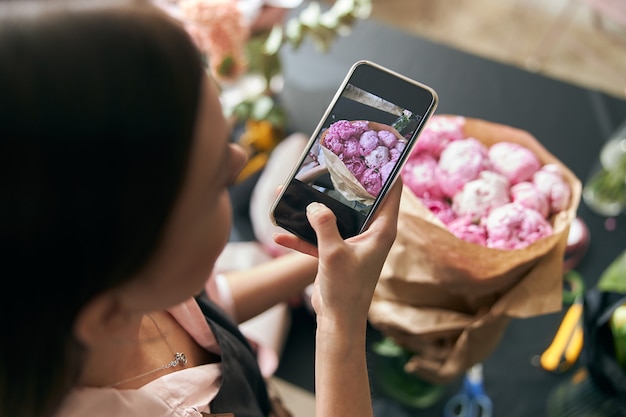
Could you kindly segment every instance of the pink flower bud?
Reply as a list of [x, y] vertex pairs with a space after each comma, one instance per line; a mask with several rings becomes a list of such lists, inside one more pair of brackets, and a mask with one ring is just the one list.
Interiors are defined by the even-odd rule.
[[488, 154], [494, 170], [507, 177], [511, 184], [516, 184], [523, 181], [531, 180], [532, 176], [540, 169], [541, 163], [535, 154], [527, 148], [519, 144], [510, 142], [497, 142], [489, 148]]
[[415, 195], [419, 197], [439, 199], [443, 197], [443, 193], [440, 188], [437, 175], [438, 165], [434, 157], [427, 153], [423, 153], [408, 161], [402, 170], [401, 175], [404, 185], [410, 189]]
[[365, 160], [368, 167], [374, 169], [379, 169], [390, 160], [389, 151], [388, 147], [382, 146], [378, 146], [378, 147], [365, 156]]
[[383, 183], [385, 183], [389, 177], [394, 168], [397, 162], [393, 161], [389, 161], [380, 168], [381, 180], [382, 178]]
[[443, 199], [422, 197], [420, 200], [427, 208], [445, 224], [448, 224], [456, 218], [456, 217], [449, 203]]
[[527, 208], [517, 203], [510, 203], [493, 209], [484, 220], [484, 224], [487, 231], [487, 246], [491, 248], [510, 250], [523, 248], [540, 239], [552, 234], [552, 228], [550, 224], [540, 213], [535, 210]]
[[442, 151], [450, 142], [464, 138], [463, 127], [466, 120], [462, 117], [432, 116], [422, 131], [411, 156], [414, 154], [425, 152], [430, 154], [436, 158], [439, 158]]
[[375, 197], [377, 197], [380, 192], [382, 188], [382, 180], [381, 176], [379, 172], [373, 169], [366, 169], [361, 177], [360, 181], [363, 186], [368, 193]]
[[509, 193], [509, 183], [506, 177], [493, 171], [482, 171], [477, 179], [468, 182], [453, 198], [452, 208], [458, 216], [468, 216], [472, 221], [476, 221], [485, 216], [493, 209], [510, 202]]
[[538, 190], [534, 183], [527, 181], [523, 181], [512, 186], [510, 191], [511, 195], [511, 201], [521, 204], [522, 206], [536, 210], [544, 217], [548, 217], [550, 211], [550, 207], [546, 196]]
[[439, 184], [444, 194], [449, 197], [453, 197], [457, 192], [461, 190], [466, 183], [477, 178], [480, 172], [490, 169], [491, 165], [488, 158], [487, 149], [481, 142], [474, 138], [469, 138], [461, 140], [456, 140], [449, 143], [441, 153], [439, 161]]
[[390, 149], [390, 159], [393, 161], [397, 161], [405, 148], [406, 144], [406, 143], [402, 141], [398, 141], [393, 148]]
[[458, 217], [447, 224], [447, 229], [457, 237], [465, 241], [483, 246], [486, 246], [487, 233], [485, 228], [481, 223], [474, 220], [469, 216], [461, 216], [463, 217]]
[[388, 148], [392, 148], [397, 144], [398, 140], [397, 136], [391, 132], [386, 130], [381, 130], [377, 132], [377, 133], [379, 140], [379, 144], [382, 145], [386, 146]]
[[545, 195], [550, 207], [550, 213], [555, 213], [567, 209], [571, 195], [571, 190], [568, 183], [564, 179], [558, 165], [554, 164], [546, 164], [538, 171], [533, 176], [532, 181], [540, 192]]
[[334, 138], [339, 140], [344, 141], [352, 137], [356, 138], [360, 137], [363, 132], [367, 129], [367, 122], [358, 121], [356, 122], [352, 122], [345, 120], [340, 120], [335, 122], [329, 126], [326, 132], [326, 138]]
[[326, 135], [325, 139], [324, 140], [324, 146], [332, 152], [337, 155], [340, 155], [343, 151], [344, 146], [343, 144], [343, 140], [336, 136], [332, 136]]
[[369, 155], [372, 151], [378, 147], [378, 136], [376, 131], [370, 130], [365, 132], [361, 135], [359, 139], [360, 148], [361, 155], [365, 156]]
[[343, 143], [343, 149], [341, 159], [347, 159], [360, 156], [360, 148], [359, 141], [354, 138], [350, 138]]
[[352, 158], [344, 159], [343, 162], [350, 172], [359, 180], [367, 168], [364, 160], [360, 157], [354, 157]]

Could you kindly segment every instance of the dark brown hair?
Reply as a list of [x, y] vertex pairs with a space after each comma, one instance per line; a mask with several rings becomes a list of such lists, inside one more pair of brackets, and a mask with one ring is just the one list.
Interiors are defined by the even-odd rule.
[[136, 1], [49, 1], [0, 3], [0, 266], [4, 284], [1, 293], [2, 340], [0, 347], [0, 417], [51, 416], [80, 374], [82, 351], [72, 335], [72, 324], [81, 307], [96, 295], [131, 278], [152, 256], [183, 182], [193, 134], [203, 70], [198, 52], [182, 27], [155, 7]]

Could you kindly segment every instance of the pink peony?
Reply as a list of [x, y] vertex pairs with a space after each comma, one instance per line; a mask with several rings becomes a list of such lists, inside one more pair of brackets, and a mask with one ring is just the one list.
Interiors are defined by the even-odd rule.
[[546, 164], [534, 174], [532, 181], [540, 192], [545, 195], [548, 201], [550, 209], [550, 213], [555, 213], [563, 210], [567, 208], [571, 195], [571, 190], [568, 183], [564, 179], [558, 165], [554, 164]]
[[457, 192], [461, 190], [466, 183], [477, 178], [481, 171], [490, 169], [491, 165], [488, 157], [487, 148], [475, 138], [467, 138], [462, 140], [456, 140], [449, 143], [441, 153], [439, 161], [439, 183], [442, 190], [446, 196], [453, 197]]
[[326, 135], [324, 141], [324, 146], [332, 152], [337, 155], [339, 155], [343, 152], [344, 146], [344, 140], [337, 136], [333, 135], [332, 136]]
[[350, 172], [359, 180], [367, 168], [365, 163], [362, 158], [358, 157], [354, 157], [352, 158], [344, 159], [343, 162]]
[[444, 197], [437, 179], [438, 164], [435, 158], [429, 154], [423, 153], [408, 161], [402, 170], [401, 175], [404, 185], [408, 187], [416, 196], [421, 197], [438, 199]]
[[544, 237], [551, 235], [552, 229], [550, 224], [540, 213], [535, 210], [527, 208], [517, 203], [509, 203], [492, 210], [484, 220], [484, 224], [487, 231], [487, 246], [491, 248], [509, 250], [523, 248]]
[[361, 155], [365, 156], [369, 155], [372, 151], [378, 147], [378, 137], [377, 132], [372, 130], [368, 130], [360, 136], [359, 140]]
[[482, 171], [477, 179], [468, 182], [453, 198], [452, 208], [458, 217], [467, 216], [473, 221], [477, 221], [488, 214], [495, 208], [510, 202], [509, 193], [510, 184], [506, 177], [498, 173], [491, 171]]
[[381, 175], [381, 178], [384, 184], [386, 182], [394, 168], [397, 162], [393, 161], [389, 161], [381, 167], [379, 171]]
[[535, 154], [527, 148], [519, 144], [510, 142], [497, 142], [489, 148], [488, 154], [495, 171], [507, 177], [511, 184], [516, 184], [520, 182], [530, 180], [534, 174], [540, 169], [541, 163]]
[[360, 156], [360, 148], [359, 141], [355, 138], [350, 138], [343, 143], [343, 149], [341, 155], [341, 159], [347, 159]]
[[368, 193], [376, 198], [380, 192], [382, 188], [382, 179], [380, 173], [374, 169], [366, 169], [361, 176], [360, 181], [363, 186]]
[[355, 136], [357, 137], [365, 131], [369, 129], [369, 125], [368, 121], [362, 120], [352, 121], [351, 123], [354, 129], [356, 129], [356, 134], [350, 136]]
[[548, 217], [550, 210], [548, 201], [545, 195], [537, 189], [534, 183], [528, 181], [524, 181], [516, 184], [511, 187], [510, 193], [512, 202], [516, 202], [522, 205], [522, 206], [536, 210], [545, 217]]
[[456, 217], [450, 205], [447, 201], [441, 199], [433, 198], [427, 198], [423, 197], [419, 199], [427, 208], [445, 224], [447, 224], [454, 220]]
[[425, 152], [430, 154], [436, 158], [439, 158], [442, 151], [450, 142], [464, 138], [463, 128], [465, 120], [463, 117], [432, 116], [422, 131], [414, 149], [412, 155]]
[[456, 217], [449, 203], [445, 200], [437, 198], [420, 197], [419, 200], [436, 216], [441, 220], [443, 224], [447, 224], [454, 220]]
[[479, 245], [486, 246], [487, 232], [485, 228], [481, 223], [474, 220], [469, 216], [461, 216], [463, 217], [458, 217], [447, 224], [447, 229], [457, 237], [465, 241]]
[[393, 161], [397, 161], [405, 148], [406, 144], [406, 143], [402, 141], [398, 141], [393, 148], [390, 149], [390, 159]]
[[352, 122], [345, 120], [339, 120], [330, 125], [326, 131], [325, 140], [334, 139], [340, 140], [342, 142], [351, 138], [359, 138], [363, 132], [365, 132], [368, 128], [367, 122], [359, 121]]
[[384, 146], [379, 146], [364, 157], [368, 168], [379, 169], [388, 162], [390, 161], [389, 149]]
[[377, 133], [380, 145], [384, 145], [388, 148], [392, 148], [397, 144], [398, 140], [397, 136], [391, 132], [386, 130], [379, 130]]

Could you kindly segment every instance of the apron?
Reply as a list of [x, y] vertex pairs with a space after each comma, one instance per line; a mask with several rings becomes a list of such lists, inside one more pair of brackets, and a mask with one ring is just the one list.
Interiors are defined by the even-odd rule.
[[222, 383], [217, 395], [210, 405], [212, 414], [218, 414], [222, 413], [239, 417], [266, 417], [270, 415], [271, 403], [267, 389], [266, 382], [259, 369], [255, 352], [235, 323], [203, 293], [196, 299], [221, 349], [221, 362], [223, 370]]

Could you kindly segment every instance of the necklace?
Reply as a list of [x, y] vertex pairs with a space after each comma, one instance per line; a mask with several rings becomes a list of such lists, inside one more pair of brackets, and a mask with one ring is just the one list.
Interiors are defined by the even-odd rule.
[[174, 356], [174, 359], [168, 363], [152, 370], [143, 373], [135, 376], [118, 381], [107, 386], [111, 387], [115, 387], [125, 383], [133, 381], [144, 377], [165, 369], [171, 368], [180, 365], [184, 365], [188, 362], [185, 354], [181, 352], [176, 352], [165, 336], [160, 326], [156, 320], [151, 316], [153, 315], [148, 315], [149, 318], [153, 323], [157, 329], [160, 335], [167, 345]]

